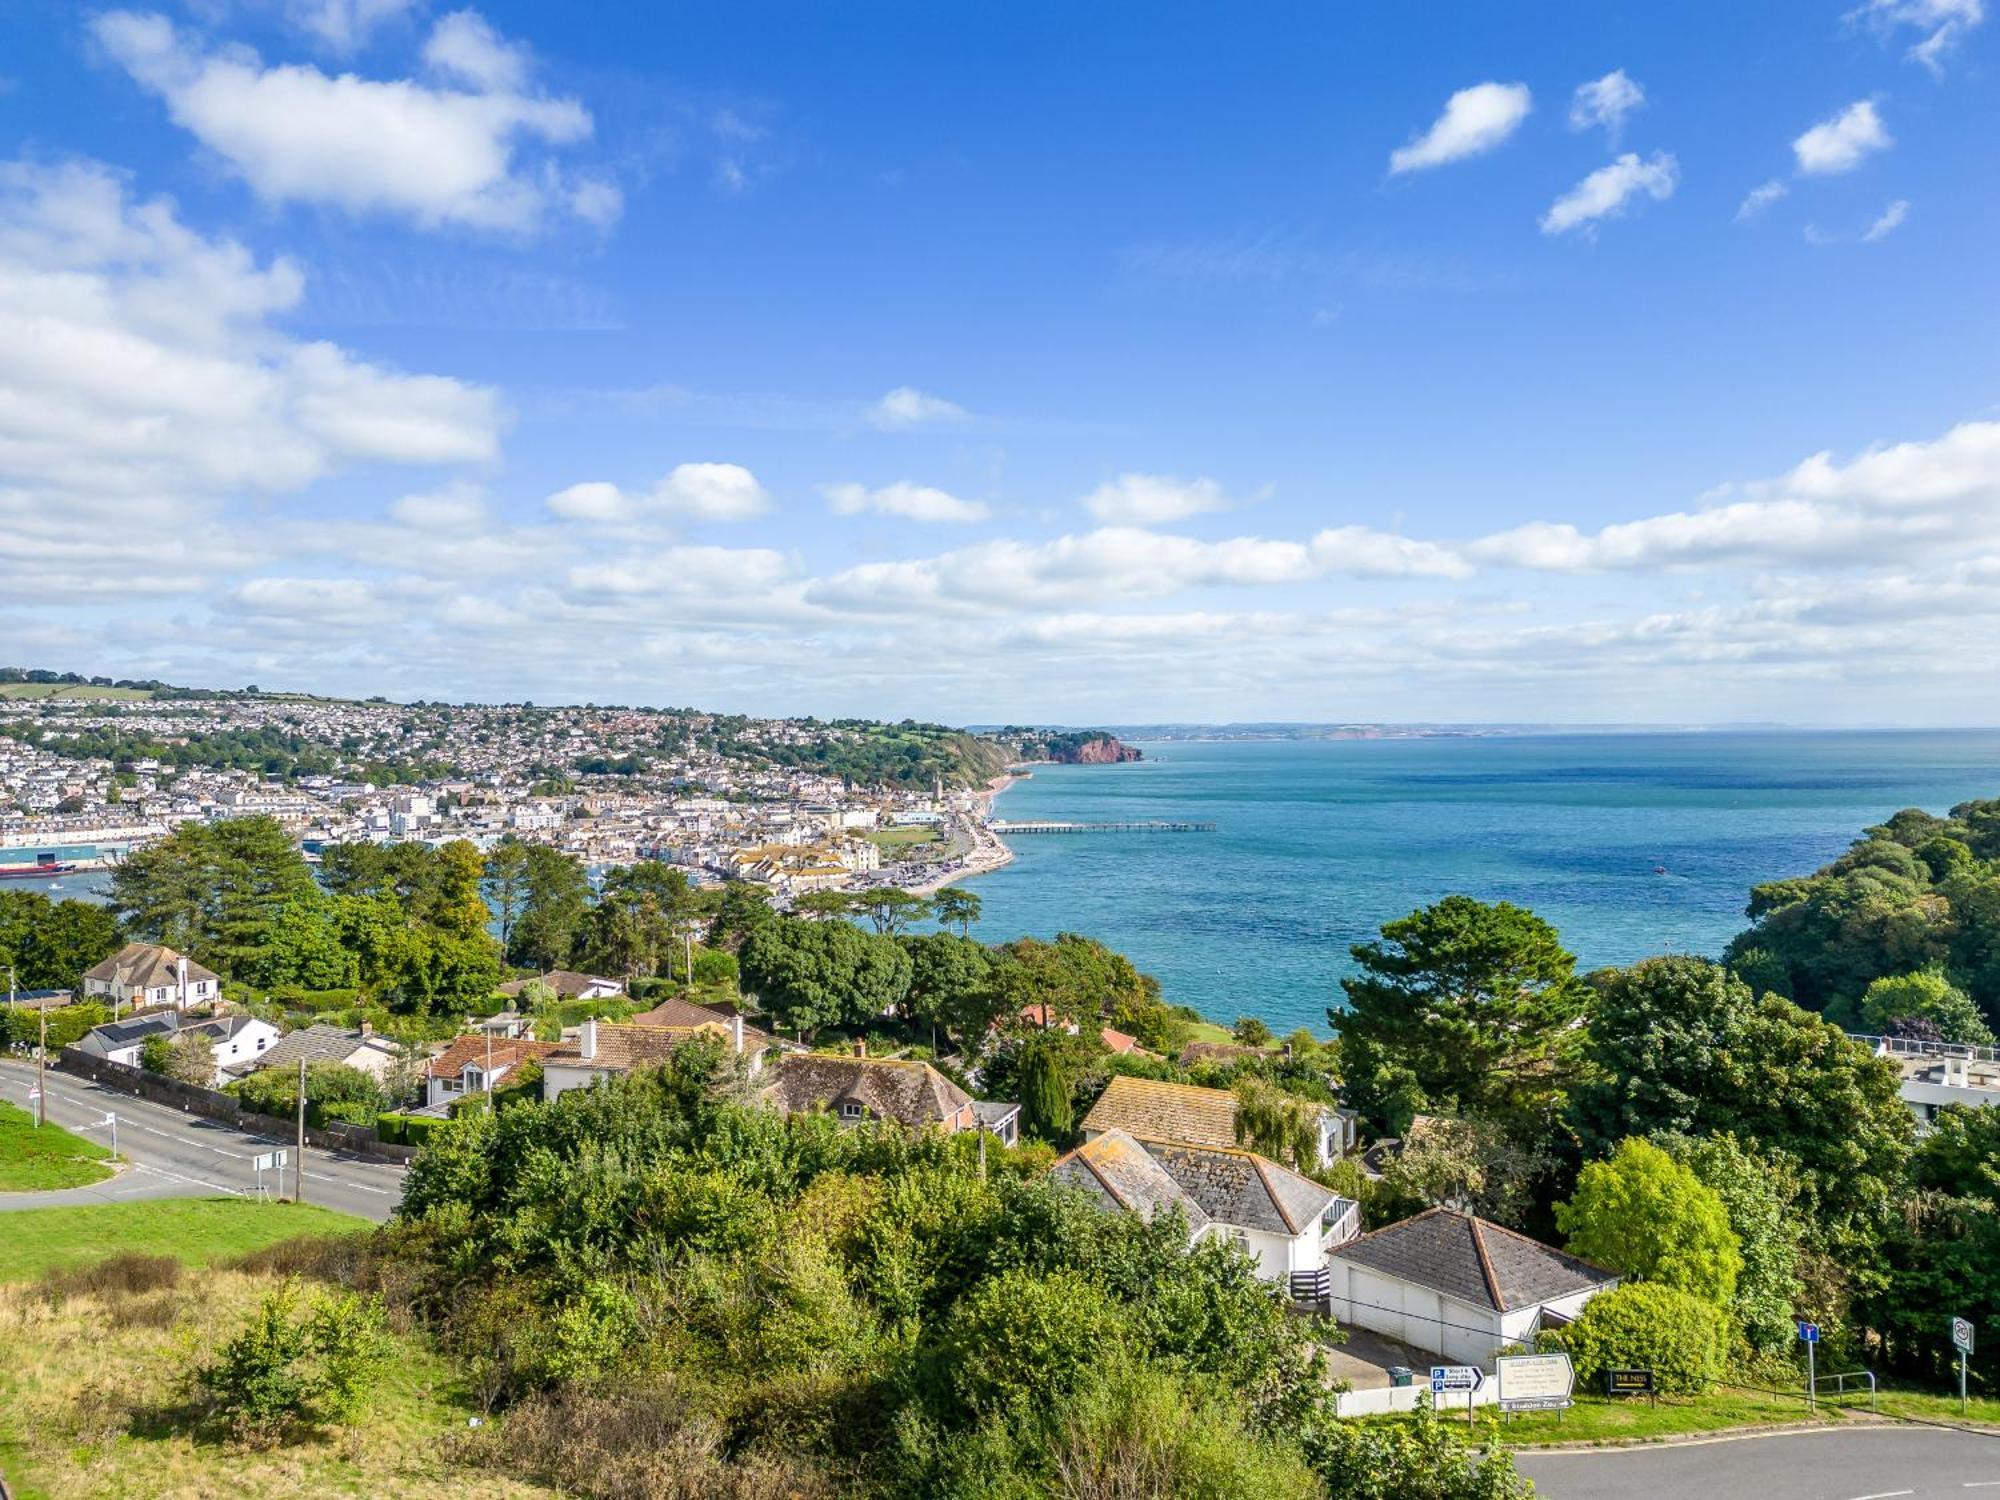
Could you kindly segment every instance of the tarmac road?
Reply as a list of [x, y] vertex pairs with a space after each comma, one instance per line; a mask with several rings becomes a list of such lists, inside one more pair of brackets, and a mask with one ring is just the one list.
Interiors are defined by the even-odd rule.
[[1924, 1426], [1898, 1425], [1889, 1427], [1850, 1428], [1602, 1450], [1524, 1451], [1516, 1454], [1517, 1468], [1535, 1482], [1537, 1495], [1554, 1500], [1655, 1500], [1684, 1495], [1705, 1500], [1919, 1500], [2000, 1498], [2000, 1435]]
[[[117, 1114], [119, 1151], [129, 1164], [113, 1177], [89, 1187], [37, 1193], [0, 1193], [0, 1210], [178, 1196], [255, 1195], [254, 1157], [279, 1148], [296, 1153], [293, 1139], [244, 1131], [50, 1069], [47, 1074], [49, 1122], [108, 1145], [110, 1131], [101, 1124], [108, 1112]], [[388, 1219], [401, 1198], [405, 1168], [309, 1147], [305, 1173], [306, 1200], [380, 1222]], [[0, 1098], [32, 1111], [33, 1064], [11, 1059], [0, 1062]], [[264, 1174], [264, 1186], [274, 1195], [292, 1192], [291, 1168], [286, 1169], [282, 1188], [271, 1171]]]

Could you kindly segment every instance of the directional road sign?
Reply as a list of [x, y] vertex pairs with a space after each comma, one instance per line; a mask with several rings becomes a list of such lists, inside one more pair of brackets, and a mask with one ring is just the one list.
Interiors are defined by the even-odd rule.
[[1820, 1340], [1820, 1328], [1816, 1323], [1802, 1321], [1797, 1324], [1800, 1341], [1809, 1344], [1817, 1344]]
[[1434, 1393], [1472, 1393], [1482, 1388], [1485, 1378], [1484, 1372], [1478, 1367], [1441, 1365], [1431, 1367], [1431, 1387]]

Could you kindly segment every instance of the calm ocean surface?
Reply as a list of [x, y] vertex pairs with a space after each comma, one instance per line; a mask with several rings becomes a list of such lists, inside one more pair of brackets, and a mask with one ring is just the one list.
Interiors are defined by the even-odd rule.
[[1101, 938], [1160, 979], [1166, 996], [1226, 1023], [1242, 1013], [1261, 1013], [1280, 1033], [1302, 1023], [1323, 1031], [1353, 944], [1373, 936], [1380, 925], [1453, 891], [1526, 905], [1554, 923], [1586, 968], [1667, 952], [1718, 953], [1740, 926], [1751, 884], [1813, 869], [1843, 849], [1860, 829], [1907, 805], [1939, 812], [1970, 797], [2000, 796], [2000, 731], [1549, 736], [1375, 741], [1142, 743], [1146, 761], [1111, 767], [1040, 767], [997, 800], [998, 817], [1091, 820], [1171, 819], [1215, 821], [1216, 833], [1012, 837], [1016, 861], [967, 885], [984, 899], [983, 939], [1073, 931]]

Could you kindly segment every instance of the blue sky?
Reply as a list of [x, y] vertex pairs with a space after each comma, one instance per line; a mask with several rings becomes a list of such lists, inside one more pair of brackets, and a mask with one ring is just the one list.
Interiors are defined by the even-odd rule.
[[184, 680], [430, 697], [693, 703], [754, 711], [1085, 721], [1249, 718], [1989, 723], [2000, 644], [2000, 403], [1994, 37], [1981, 0], [1666, 6], [445, 6], [414, 0], [194, 0], [147, 9], [0, 5], [0, 660]]

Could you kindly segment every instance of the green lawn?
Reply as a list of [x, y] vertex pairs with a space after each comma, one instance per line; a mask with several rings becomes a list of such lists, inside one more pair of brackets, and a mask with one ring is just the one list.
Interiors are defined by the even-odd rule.
[[0, 1283], [32, 1279], [49, 1267], [87, 1262], [126, 1252], [170, 1254], [193, 1266], [211, 1264], [300, 1235], [360, 1232], [374, 1228], [367, 1220], [310, 1204], [262, 1203], [249, 1199], [213, 1198], [209, 1199], [170, 1199], [25, 1210], [0, 1214]]
[[[1878, 1408], [1882, 1415], [1915, 1418], [1930, 1421], [1965, 1421], [2000, 1425], [2000, 1398], [1972, 1396], [1962, 1419], [1957, 1396], [1917, 1392], [1885, 1391], [1880, 1394]], [[1865, 1397], [1859, 1409], [1866, 1411]]]
[[0, 1102], [0, 1192], [34, 1191], [78, 1187], [99, 1181], [113, 1174], [102, 1162], [109, 1154], [108, 1146], [70, 1133], [52, 1124], [37, 1127], [32, 1113], [10, 1104]]
[[[1735, 1428], [1809, 1421], [1802, 1395], [1799, 1399], [1725, 1390], [1701, 1397], [1661, 1398], [1657, 1407], [1644, 1398], [1619, 1399], [1579, 1394], [1574, 1407], [1563, 1413], [1523, 1413], [1501, 1421], [1501, 1438], [1510, 1445], [1530, 1446], [1553, 1443], [1642, 1440]], [[1821, 1420], [1840, 1421], [1839, 1415], [1822, 1410]]]

